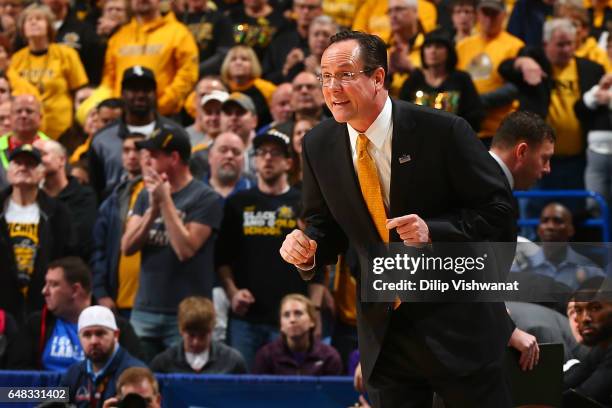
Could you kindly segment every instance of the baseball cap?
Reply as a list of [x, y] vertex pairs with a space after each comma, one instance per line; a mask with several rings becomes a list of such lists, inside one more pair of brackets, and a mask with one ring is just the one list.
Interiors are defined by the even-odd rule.
[[78, 331], [80, 332], [82, 329], [93, 326], [101, 326], [114, 331], [118, 331], [115, 318], [112, 312], [109, 308], [98, 305], [91, 306], [84, 309], [79, 316], [78, 323]]
[[156, 82], [155, 75], [151, 69], [138, 65], [129, 68], [124, 71], [122, 81], [122, 88], [126, 88], [126, 86], [137, 81], [142, 84], [143, 82], [147, 82], [155, 88], [156, 88]]
[[256, 110], [255, 105], [251, 97], [245, 94], [238, 92], [232, 92], [229, 96], [223, 103], [222, 108], [224, 108], [230, 104], [234, 103], [239, 105], [244, 109], [256, 115]]
[[185, 161], [189, 160], [191, 152], [191, 144], [188, 136], [184, 129], [178, 126], [163, 124], [160, 128], [156, 129], [148, 139], [141, 141], [135, 143], [137, 149], [160, 150], [167, 152], [177, 151], [182, 159]]
[[204, 106], [206, 104], [210, 101], [218, 101], [222, 104], [228, 99], [230, 95], [227, 92], [218, 90], [214, 90], [209, 93], [205, 95], [201, 98], [201, 101], [200, 106]]
[[35, 159], [38, 165], [42, 160], [40, 151], [31, 144], [23, 144], [12, 151], [9, 156], [9, 161], [12, 161], [16, 157], [21, 154], [29, 155]]
[[287, 156], [290, 154], [291, 141], [288, 135], [277, 130], [272, 128], [267, 131], [264, 134], [257, 136], [253, 139], [253, 145], [255, 149], [259, 148], [263, 144], [267, 142], [275, 143], [276, 144], [283, 148], [284, 151]]
[[505, 5], [503, 0], [482, 0], [478, 5], [478, 9], [485, 8], [494, 9], [498, 11], [505, 11]]

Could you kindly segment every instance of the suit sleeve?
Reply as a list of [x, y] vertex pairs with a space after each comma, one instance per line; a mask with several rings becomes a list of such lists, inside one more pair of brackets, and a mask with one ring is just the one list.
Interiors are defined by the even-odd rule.
[[333, 217], [322, 194], [316, 177], [313, 171], [308, 145], [304, 142], [303, 149], [303, 215], [307, 225], [306, 233], [309, 237], [317, 242], [316, 261], [317, 265], [335, 264], [337, 260], [338, 255], [345, 252], [348, 247], [348, 239]]
[[457, 117], [453, 121], [443, 150], [444, 158], [450, 183], [461, 207], [451, 212], [425, 220], [430, 230], [430, 236], [433, 242], [468, 241], [516, 242], [516, 216], [512, 203], [511, 193], [505, 184], [495, 162], [483, 146], [465, 120]]

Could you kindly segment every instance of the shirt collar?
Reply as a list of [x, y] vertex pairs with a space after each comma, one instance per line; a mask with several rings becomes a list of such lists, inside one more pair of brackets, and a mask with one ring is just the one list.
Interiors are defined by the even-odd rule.
[[501, 168], [507, 179], [512, 190], [513, 188], [514, 190], [514, 179], [512, 174], [510, 170], [500, 157], [495, 153], [493, 151], [489, 151], [490, 155], [495, 159]]
[[[376, 119], [364, 133], [368, 138], [370, 142], [374, 144], [377, 149], [382, 149], [386, 139], [386, 137], [392, 124], [391, 118], [392, 114], [392, 108], [391, 99], [388, 97], [383, 108]], [[356, 140], [360, 133], [347, 123], [347, 126], [350, 138]]]

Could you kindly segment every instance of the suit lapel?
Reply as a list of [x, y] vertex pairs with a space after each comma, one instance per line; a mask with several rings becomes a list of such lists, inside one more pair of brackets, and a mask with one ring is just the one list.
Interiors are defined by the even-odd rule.
[[351, 147], [347, 128], [345, 124], [339, 124], [338, 129], [334, 135], [330, 135], [330, 164], [329, 168], [335, 173], [328, 176], [335, 178], [339, 181], [338, 186], [344, 196], [343, 201], [355, 204], [345, 210], [355, 212], [355, 221], [364, 220], [361, 224], [366, 228], [373, 240], [380, 241], [380, 238], [362, 195], [357, 175], [353, 164]]

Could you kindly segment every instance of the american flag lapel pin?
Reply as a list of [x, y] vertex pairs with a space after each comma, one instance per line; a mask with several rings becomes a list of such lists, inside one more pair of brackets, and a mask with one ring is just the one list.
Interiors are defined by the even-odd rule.
[[406, 163], [410, 161], [411, 161], [411, 156], [407, 154], [404, 154], [399, 157], [399, 163], [402, 164]]

